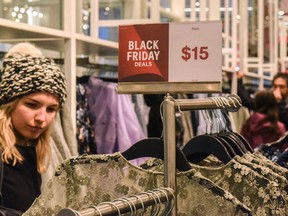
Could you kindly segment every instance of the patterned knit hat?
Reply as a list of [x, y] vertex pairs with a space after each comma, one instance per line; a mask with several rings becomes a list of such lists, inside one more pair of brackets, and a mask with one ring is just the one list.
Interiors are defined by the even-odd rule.
[[64, 75], [60, 69], [55, 63], [52, 59], [46, 58], [41, 53], [36, 47], [31, 44], [27, 43], [21, 43], [16, 45], [8, 52], [3, 60], [3, 67], [1, 72], [0, 87], [0, 105], [5, 104], [15, 99], [31, 93], [40, 92], [44, 91], [53, 94], [58, 97], [61, 106], [65, 101], [67, 96], [66, 89], [66, 83]]

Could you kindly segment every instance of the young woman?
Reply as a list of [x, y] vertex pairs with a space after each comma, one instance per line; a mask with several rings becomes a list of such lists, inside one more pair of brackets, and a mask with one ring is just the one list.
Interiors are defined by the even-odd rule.
[[65, 101], [66, 97], [66, 84], [64, 76], [62, 72], [52, 59], [45, 58], [37, 48], [31, 44], [27, 43], [21, 43], [14, 46], [4, 57], [0, 85], [0, 139], [1, 159], [4, 163], [3, 183], [2, 187], [3, 205], [6, 207], [19, 210], [23, 212], [27, 210], [31, 205], [36, 197], [40, 196], [41, 178], [41, 173], [45, 172], [49, 163], [50, 157], [49, 130], [58, 111]]
[[254, 112], [244, 124], [241, 129], [241, 133], [247, 140], [250, 144], [253, 149], [257, 147], [262, 144], [272, 142], [278, 139], [285, 133], [286, 129], [284, 124], [278, 120], [278, 110], [277, 101], [272, 91], [267, 90], [263, 90], [256, 93], [254, 103]]

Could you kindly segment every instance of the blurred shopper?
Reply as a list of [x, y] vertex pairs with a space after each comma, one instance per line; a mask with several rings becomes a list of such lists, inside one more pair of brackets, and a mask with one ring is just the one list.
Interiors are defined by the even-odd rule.
[[279, 121], [277, 101], [273, 93], [275, 92], [268, 90], [263, 90], [255, 93], [254, 107], [254, 111], [248, 119], [243, 125], [240, 132], [247, 140], [250, 144], [253, 149], [264, 143], [272, 142], [278, 139], [285, 133], [286, 129], [284, 124]]
[[272, 81], [273, 93], [276, 99], [278, 104], [279, 116], [279, 122], [280, 120], [283, 124], [284, 122], [285, 127], [288, 128], [288, 74], [284, 73], [277, 73], [274, 77]]

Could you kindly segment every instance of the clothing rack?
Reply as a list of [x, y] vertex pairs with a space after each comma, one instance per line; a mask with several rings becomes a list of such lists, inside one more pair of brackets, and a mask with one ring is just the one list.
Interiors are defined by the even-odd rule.
[[210, 97], [203, 99], [174, 99], [168, 92], [164, 98], [162, 106], [163, 110], [164, 155], [164, 163], [165, 167], [164, 176], [164, 186], [172, 193], [163, 193], [160, 188], [142, 193], [134, 196], [118, 198], [109, 202], [100, 203], [99, 205], [90, 207], [79, 211], [74, 210], [69, 208], [63, 209], [58, 213], [58, 216], [78, 216], [80, 215], [85, 216], [118, 215], [129, 212], [133, 213], [137, 209], [145, 208], [152, 205], [158, 205], [165, 202], [167, 204], [165, 209], [170, 211], [165, 212], [165, 216], [177, 216], [176, 196], [174, 196], [174, 191], [177, 192], [176, 183], [176, 150], [175, 129], [176, 125], [175, 120], [175, 111], [184, 111], [210, 109], [224, 109], [231, 112], [237, 112], [242, 105], [241, 100], [238, 95], [231, 94], [227, 96]]
[[[136, 210], [142, 209], [142, 213], [148, 207], [153, 205], [157, 205], [159, 207], [155, 211], [160, 212], [160, 204], [166, 204], [166, 206], [170, 206], [168, 203], [174, 199], [174, 190], [170, 188], [157, 188], [155, 189], [140, 193], [136, 195], [125, 197], [118, 198], [109, 202], [103, 202], [95, 206], [91, 206], [87, 208], [77, 211], [70, 208], [65, 208], [60, 211], [56, 216], [114, 216], [123, 214], [129, 212], [136, 212]], [[171, 208], [164, 207], [163, 212], [165, 209], [165, 215], [169, 214]]]
[[[174, 99], [168, 92], [164, 98], [163, 105], [163, 117], [164, 147], [165, 145], [164, 154], [165, 176], [165, 187], [171, 188], [175, 191], [177, 191], [176, 184], [176, 150], [175, 129], [176, 125], [175, 120], [175, 110], [180, 111], [198, 110], [207, 109], [225, 109], [231, 112], [237, 112], [242, 105], [240, 97], [234, 94], [227, 95], [229, 96], [210, 97], [203, 99]], [[176, 216], [177, 214], [176, 198], [169, 203], [172, 210], [169, 215], [172, 216]]]

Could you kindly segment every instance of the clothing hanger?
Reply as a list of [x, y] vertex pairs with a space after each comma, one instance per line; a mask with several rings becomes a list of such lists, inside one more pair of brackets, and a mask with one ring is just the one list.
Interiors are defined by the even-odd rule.
[[[240, 155], [242, 155], [248, 152], [253, 152], [253, 150], [247, 140], [240, 134], [236, 132], [232, 131], [231, 126], [230, 120], [228, 115], [226, 111], [224, 110], [220, 110], [223, 117], [219, 119], [224, 121], [223, 125], [225, 125], [225, 126], [222, 131], [223, 132], [227, 135], [233, 138], [231, 139], [235, 141], [236, 141], [234, 147], [235, 147], [235, 151]], [[236, 96], [232, 98], [230, 97], [223, 98], [225, 97], [218, 99], [222, 102], [217, 101], [219, 102], [221, 107], [221, 102], [225, 104], [229, 103], [230, 104], [229, 102], [233, 103], [234, 107], [237, 107], [234, 100], [236, 100], [236, 103], [241, 106], [240, 100], [239, 102]], [[218, 100], [217, 99], [213, 99], [216, 100]]]
[[231, 149], [227, 150], [226, 145], [229, 149], [228, 145], [225, 140], [212, 134], [207, 134], [208, 128], [208, 120], [210, 123], [210, 131], [212, 131], [212, 128], [213, 124], [210, 117], [209, 119], [208, 117], [209, 115], [207, 111], [206, 113], [201, 110], [206, 124], [206, 134], [202, 135], [198, 135], [194, 137], [186, 143], [182, 149], [182, 151], [185, 155], [188, 161], [193, 163], [197, 163], [206, 158], [207, 156], [212, 155], [216, 157], [221, 161], [224, 163], [228, 163], [233, 157]]
[[231, 131], [231, 132], [234, 136], [238, 138], [238, 141], [239, 139], [241, 144], [242, 142], [242, 147], [244, 148], [242, 148], [246, 154], [248, 152], [253, 153], [254, 151], [248, 141], [240, 134], [236, 132]]
[[[219, 132], [215, 134], [218, 138], [221, 138], [225, 140], [226, 142], [224, 143], [227, 149], [228, 146], [232, 148], [233, 152], [233, 157], [237, 155], [241, 156], [245, 153], [245, 149], [243, 149], [242, 142], [231, 132], [227, 130], [227, 119], [225, 119], [225, 121], [223, 124], [222, 121], [224, 117], [220, 117], [217, 112], [219, 110], [213, 110], [212, 112], [216, 117], [217, 121], [218, 119], [219, 130], [218, 130]], [[222, 115], [220, 116], [223, 116], [223, 112], [221, 112]], [[226, 113], [225, 111], [225, 113], [224, 116]], [[224, 125], [226, 126], [223, 126]]]
[[119, 197], [121, 198], [117, 198], [112, 201], [120, 201], [124, 203], [128, 204], [128, 205], [130, 209], [130, 214], [131, 212], [130, 216], [135, 216], [135, 214], [136, 208], [134, 204], [134, 207], [132, 203], [131, 205], [131, 200], [130, 202], [127, 198], [123, 197]]
[[[226, 127], [226, 133], [230, 133], [230, 135], [234, 137], [238, 141], [237, 143], [242, 150], [244, 154], [248, 152], [254, 153], [252, 152], [254, 152], [251, 146], [245, 138], [240, 134], [234, 131], [232, 131], [231, 127], [229, 128], [230, 127]], [[226, 123], [224, 124], [227, 126], [229, 125], [227, 123], [229, 120], [227, 113], [224, 113], [224, 119]]]
[[[152, 190], [153, 191], [158, 191], [164, 194], [166, 198], [165, 204], [166, 204], [164, 209], [163, 210], [162, 215], [170, 215], [168, 214], [164, 214], [166, 210], [169, 205], [170, 201], [169, 202], [168, 194], [166, 193], [168, 193], [165, 189], [161, 188], [157, 188]], [[159, 200], [160, 202], [161, 204], [161, 200]]]
[[223, 143], [224, 141], [212, 135], [206, 134], [204, 135], [200, 135], [196, 136], [190, 140], [188, 142], [183, 148], [182, 151], [185, 155], [188, 161], [193, 163], [197, 163], [206, 158], [207, 156], [212, 155], [216, 157], [221, 161], [226, 164], [227, 163], [231, 160], [233, 156], [231, 155], [230, 154], [226, 147]]
[[217, 136], [223, 138], [227, 143], [233, 150], [235, 154], [233, 155], [235, 156], [237, 155], [242, 156], [246, 153], [245, 152], [242, 148], [241, 145], [242, 145], [240, 140], [231, 133], [229, 132], [223, 131], [219, 133], [218, 132]]
[[137, 213], [139, 214], [137, 215], [144, 216], [145, 210], [145, 206], [141, 198], [137, 195], [132, 195], [130, 196], [131, 198], [134, 197], [138, 200], [139, 200], [139, 201], [141, 204], [142, 208], [140, 209], [142, 209], [141, 214]]
[[[132, 145], [132, 146], [123, 152], [121, 153], [123, 157], [127, 159], [127, 160], [131, 160], [143, 157], [151, 157], [158, 158], [164, 160], [164, 140], [160, 138], [148, 138], [141, 140]], [[187, 171], [191, 169], [191, 167], [188, 161], [182, 151], [177, 147], [176, 148], [176, 168], [180, 171]]]
[[[244, 151], [242, 151], [241, 144], [233, 134], [225, 130], [223, 125], [228, 125], [220, 121], [224, 118], [221, 118], [219, 114], [217, 112], [220, 110], [211, 110], [211, 114], [212, 116], [214, 115], [217, 122], [218, 128], [218, 132], [213, 134], [215, 136], [221, 140], [223, 141], [223, 143], [232, 157], [238, 155], [242, 156], [244, 153]], [[220, 113], [222, 114], [222, 112]], [[222, 116], [224, 115], [220, 115]]]

